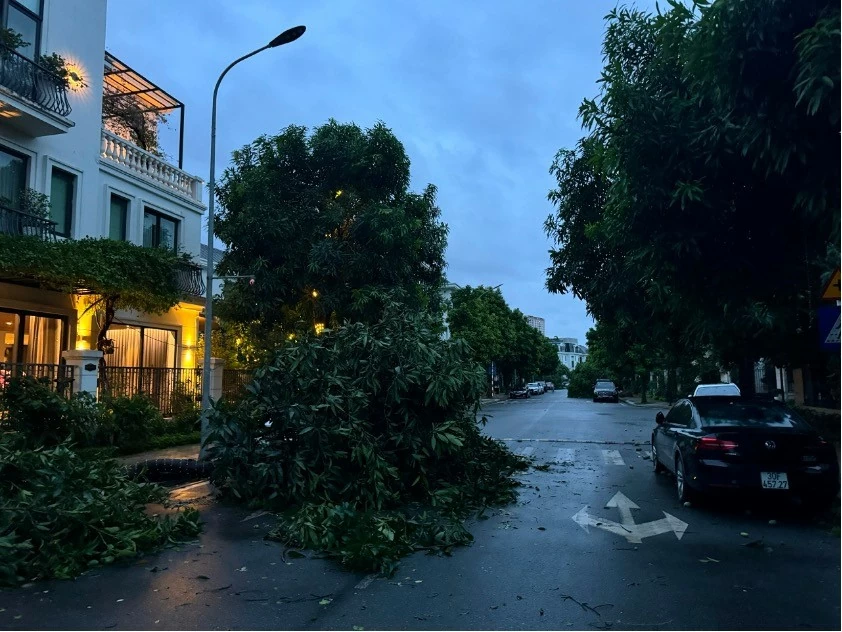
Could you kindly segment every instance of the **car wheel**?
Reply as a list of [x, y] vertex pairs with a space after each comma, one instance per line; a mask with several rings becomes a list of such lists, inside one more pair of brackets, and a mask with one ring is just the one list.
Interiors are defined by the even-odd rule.
[[658, 474], [664, 471], [665, 469], [664, 465], [660, 461], [657, 454], [657, 450], [653, 437], [651, 440], [651, 444], [650, 457], [653, 463], [653, 468], [655, 473]]
[[613, 400], [614, 403], [619, 403], [619, 397], [617, 396], [615, 396]]
[[686, 476], [686, 472], [683, 459], [680, 455], [676, 455], [676, 466], [675, 470], [676, 490], [679, 502], [683, 503], [691, 501], [694, 495], [692, 489], [687, 483]]
[[594, 397], [593, 400], [593, 401], [595, 404], [598, 400], [598, 398]]

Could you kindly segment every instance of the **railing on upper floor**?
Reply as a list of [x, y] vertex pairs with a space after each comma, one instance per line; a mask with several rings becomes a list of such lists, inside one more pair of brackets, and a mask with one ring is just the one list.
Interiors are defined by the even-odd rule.
[[0, 204], [0, 234], [16, 236], [34, 236], [46, 241], [54, 241], [56, 237], [56, 222], [16, 209]]
[[205, 285], [203, 277], [203, 268], [197, 264], [186, 262], [179, 262], [174, 271], [176, 284], [179, 289], [187, 294], [194, 296], [204, 296], [205, 292]]
[[150, 180], [172, 192], [197, 202], [201, 202], [202, 180], [181, 170], [155, 155], [138, 147], [131, 142], [103, 128], [102, 132], [101, 153], [102, 157], [146, 179]]
[[65, 117], [71, 113], [71, 108], [67, 95], [67, 87], [62, 79], [32, 60], [11, 49], [0, 45], [0, 84], [41, 107], [53, 113]]

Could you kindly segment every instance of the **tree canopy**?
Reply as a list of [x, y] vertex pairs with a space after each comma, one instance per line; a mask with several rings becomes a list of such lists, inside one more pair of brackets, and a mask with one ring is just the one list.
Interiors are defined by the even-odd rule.
[[410, 192], [410, 162], [402, 144], [384, 124], [378, 123], [370, 129], [331, 121], [309, 132], [304, 126], [290, 126], [276, 136], [263, 136], [236, 152], [217, 192], [222, 209], [216, 221], [216, 234], [228, 247], [218, 267], [220, 274], [254, 274], [254, 286], [243, 282], [225, 283], [219, 315], [239, 323], [259, 323], [264, 331], [279, 329], [288, 333], [311, 330], [317, 322], [329, 327], [346, 320], [370, 322], [378, 317], [386, 301], [396, 299], [414, 309], [437, 310], [443, 276], [447, 226], [441, 222], [433, 184], [418, 193]]
[[499, 289], [480, 286], [476, 288], [468, 286], [453, 291], [451, 295], [452, 306], [448, 311], [448, 323], [453, 337], [464, 339], [470, 346], [475, 361], [487, 368], [493, 361], [503, 375], [510, 379], [516, 373], [521, 377], [552, 375], [556, 372], [559, 364], [556, 349], [545, 336], [528, 324], [524, 315], [517, 309], [513, 310], [508, 306]]
[[671, 0], [666, 10], [654, 13], [622, 7], [609, 12], [603, 46], [604, 62], [598, 98], [584, 101], [579, 111], [587, 135], [571, 150], [560, 151], [550, 170], [559, 183], [549, 196], [557, 208], [544, 225], [554, 242], [546, 286], [553, 292], [571, 292], [586, 301], [590, 312], [610, 330], [621, 330], [627, 351], [637, 343], [653, 358], [660, 353], [671, 367], [683, 356], [713, 354], [720, 362], [747, 365], [759, 357], [797, 366], [817, 355], [815, 311], [823, 280], [839, 262], [840, 155], [839, 150], [839, 6], [825, 0], [779, 0], [764, 2], [697, 1], [690, 6]]

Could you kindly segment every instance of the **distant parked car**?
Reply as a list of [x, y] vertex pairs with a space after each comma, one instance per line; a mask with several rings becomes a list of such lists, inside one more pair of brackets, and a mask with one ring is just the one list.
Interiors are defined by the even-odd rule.
[[553, 391], [554, 393], [555, 387], [553, 382], [546, 382], [546, 387], [548, 391]]
[[618, 404], [619, 400], [619, 393], [617, 388], [613, 382], [609, 380], [601, 379], [595, 383], [593, 394], [593, 401], [597, 402], [601, 400], [608, 400]]
[[538, 381], [537, 384], [541, 387], [542, 391], [542, 393], [546, 393], [547, 390], [546, 383], [545, 381]]
[[526, 385], [532, 395], [538, 395], [543, 394], [544, 391], [542, 386], [537, 382], [531, 382]]
[[531, 394], [528, 386], [523, 386], [514, 388], [509, 391], [509, 399], [515, 399], [519, 398], [528, 399]]
[[732, 383], [721, 383], [717, 384], [700, 384], [696, 386], [693, 395], [694, 397], [701, 396], [740, 396], [741, 392], [738, 386]]
[[690, 500], [695, 493], [734, 490], [746, 490], [771, 496], [793, 493], [811, 503], [824, 504], [831, 503], [839, 491], [839, 466], [834, 447], [793, 411], [779, 402], [738, 397], [703, 396], [680, 399], [665, 416], [661, 411], [656, 416], [656, 425], [651, 436], [651, 459], [656, 473], [666, 469], [675, 474], [677, 497], [682, 502]]

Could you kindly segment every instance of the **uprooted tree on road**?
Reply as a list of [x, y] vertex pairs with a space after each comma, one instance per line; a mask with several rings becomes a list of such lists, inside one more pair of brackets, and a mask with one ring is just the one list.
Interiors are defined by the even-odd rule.
[[486, 378], [482, 369], [470, 360], [468, 344], [460, 340], [440, 340], [432, 317], [410, 313], [398, 304], [388, 306], [378, 323], [354, 323], [283, 347], [268, 365], [258, 370], [247, 396], [232, 408], [220, 407], [212, 413], [209, 451], [215, 465], [212, 481], [225, 496], [256, 506], [286, 511], [274, 536], [290, 546], [324, 550], [351, 568], [391, 572], [401, 557], [417, 549], [445, 550], [473, 539], [461, 523], [469, 512], [513, 500], [515, 482], [511, 475], [526, 464], [503, 446], [481, 434], [475, 417]]

